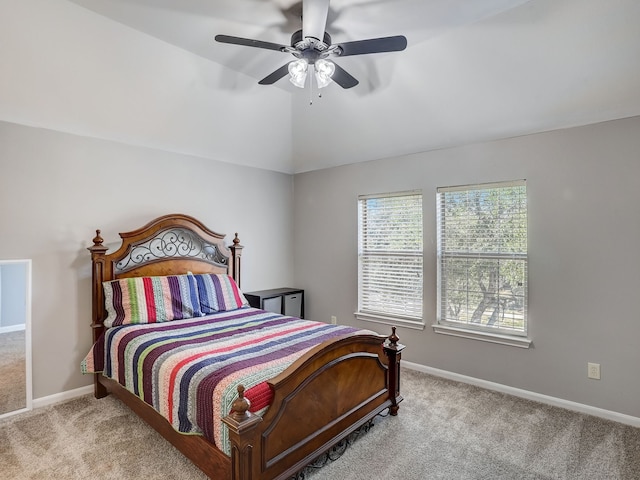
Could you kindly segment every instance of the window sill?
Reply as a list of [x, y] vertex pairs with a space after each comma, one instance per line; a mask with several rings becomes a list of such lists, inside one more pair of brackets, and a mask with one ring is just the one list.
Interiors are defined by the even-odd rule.
[[354, 312], [356, 319], [371, 322], [384, 324], [393, 326], [404, 327], [411, 329], [424, 330], [425, 325], [422, 321], [416, 320], [412, 320], [404, 318], [379, 315], [360, 312]]
[[526, 337], [511, 336], [507, 335], [465, 329], [435, 324], [432, 327], [435, 333], [448, 335], [488, 342], [528, 349], [532, 344], [532, 340]]

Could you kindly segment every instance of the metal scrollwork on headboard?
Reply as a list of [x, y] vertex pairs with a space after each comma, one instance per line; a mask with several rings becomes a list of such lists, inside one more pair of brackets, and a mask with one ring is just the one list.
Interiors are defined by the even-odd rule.
[[116, 270], [121, 273], [134, 268], [141, 264], [157, 259], [178, 258], [190, 258], [201, 259], [227, 267], [229, 258], [223, 254], [216, 245], [207, 242], [190, 230], [178, 227], [160, 232], [153, 238], [132, 248], [130, 252], [115, 265]]

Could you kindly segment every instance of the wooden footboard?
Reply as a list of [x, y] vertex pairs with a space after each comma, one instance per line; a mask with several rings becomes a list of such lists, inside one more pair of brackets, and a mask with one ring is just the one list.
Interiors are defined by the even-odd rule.
[[238, 403], [235, 414], [222, 420], [229, 426], [232, 445], [232, 480], [278, 479], [289, 478], [331, 447], [388, 407], [393, 415], [397, 414], [398, 404], [402, 399], [399, 392], [399, 380], [400, 352], [404, 347], [398, 344], [395, 330], [390, 340], [375, 335], [351, 337], [331, 341], [308, 353], [270, 383], [274, 393], [273, 403], [262, 419], [250, 414]]

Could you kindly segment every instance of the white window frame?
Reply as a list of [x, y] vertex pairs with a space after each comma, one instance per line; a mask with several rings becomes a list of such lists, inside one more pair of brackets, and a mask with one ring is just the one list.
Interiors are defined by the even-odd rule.
[[[447, 247], [446, 243], [447, 236], [444, 203], [448, 193], [473, 195], [473, 192], [486, 191], [498, 191], [503, 188], [522, 187], [525, 204], [523, 210], [515, 213], [520, 216], [525, 215], [525, 228], [527, 228], [527, 196], [525, 179], [516, 181], [437, 188], [436, 212], [437, 216], [437, 323], [432, 326], [435, 332], [450, 335], [525, 348], [529, 348], [532, 342], [528, 337], [528, 280], [527, 276], [528, 266], [528, 249], [526, 232], [517, 249], [511, 247], [501, 247], [500, 239], [505, 230], [501, 228], [493, 228], [486, 236], [497, 239], [490, 249], [474, 247], [470, 241], [464, 249], [458, 246]], [[484, 260], [499, 267], [497, 272], [501, 272], [500, 262], [512, 262], [519, 263], [524, 272], [522, 284], [517, 285], [517, 296], [522, 309], [522, 314], [518, 314], [517, 319], [523, 323], [522, 327], [516, 326], [516, 315], [512, 309], [512, 327], [508, 328], [508, 322], [491, 326], [483, 325], [481, 319], [468, 320], [470, 308], [476, 303], [469, 303], [469, 298], [480, 293], [468, 283], [464, 290], [453, 290], [459, 295], [461, 291], [467, 298], [464, 318], [455, 320], [447, 314], [446, 267], [447, 262], [466, 260]], [[506, 295], [496, 294], [498, 301], [493, 301], [499, 305], [502, 298], [509, 299], [517, 297], [513, 291]], [[460, 222], [465, 220], [464, 217], [449, 218], [450, 221]], [[469, 229], [472, 229], [473, 216], [469, 214]], [[494, 305], [493, 315], [501, 309]], [[472, 278], [467, 270], [468, 278]], [[500, 285], [499, 279], [496, 285]]]
[[[358, 309], [355, 315], [357, 319], [373, 322], [407, 327], [417, 329], [424, 329], [423, 310], [424, 258], [423, 245], [423, 197], [420, 189], [402, 192], [366, 195], [359, 195], [358, 200]], [[383, 225], [368, 221], [372, 215], [384, 208], [396, 215], [411, 212], [405, 224], [394, 224], [398, 228], [388, 229]], [[397, 246], [399, 240], [412, 237], [415, 241], [404, 244], [407, 248], [380, 248], [368, 240], [374, 236], [387, 238]], [[410, 210], [394, 204], [394, 200], [402, 200], [402, 196], [414, 204]], [[379, 210], [372, 209], [377, 202], [381, 202]], [[394, 257], [395, 262], [380, 261]], [[417, 221], [411, 221], [416, 215], [420, 216]]]

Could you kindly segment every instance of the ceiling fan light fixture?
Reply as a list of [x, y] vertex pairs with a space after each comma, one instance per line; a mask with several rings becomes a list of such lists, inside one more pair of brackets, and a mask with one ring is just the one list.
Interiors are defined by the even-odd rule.
[[324, 88], [332, 82], [332, 78], [331, 78], [335, 71], [335, 64], [331, 62], [324, 59], [318, 59], [315, 63], [314, 67], [317, 84], [318, 88]]
[[[296, 87], [305, 89], [307, 76], [314, 77], [319, 88], [324, 88], [332, 81], [344, 89], [353, 88], [360, 83], [339, 65], [326, 60], [328, 58], [353, 56], [377, 53], [402, 51], [408, 46], [406, 37], [399, 35], [351, 41], [334, 44], [330, 35], [326, 31], [328, 18], [330, 11], [329, 4], [331, 0], [302, 0], [302, 28], [292, 33], [290, 45], [286, 45], [265, 41], [219, 34], [214, 37], [217, 42], [276, 51], [293, 55], [296, 59], [283, 65], [259, 81], [259, 85], [272, 85], [289, 74], [289, 79]], [[310, 78], [310, 91], [313, 87], [313, 82]]]
[[304, 88], [307, 75], [308, 65], [306, 61], [301, 59], [293, 61], [288, 64], [288, 69], [290, 77], [289, 79], [292, 84], [300, 88]]

